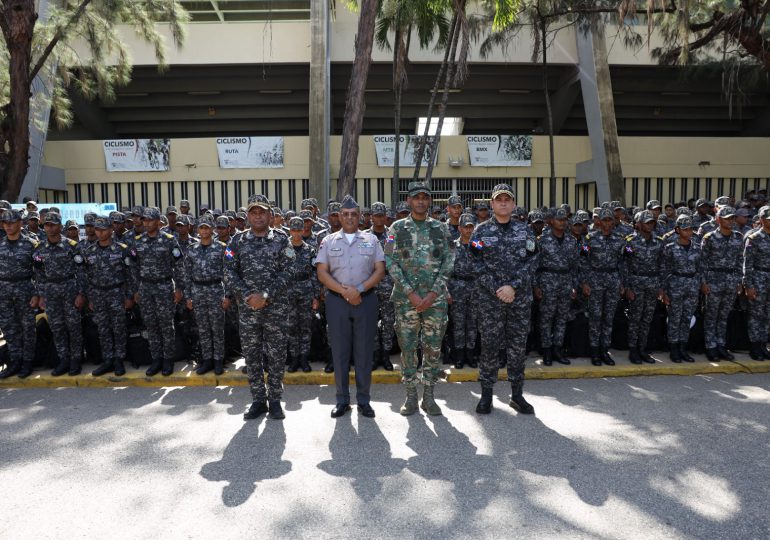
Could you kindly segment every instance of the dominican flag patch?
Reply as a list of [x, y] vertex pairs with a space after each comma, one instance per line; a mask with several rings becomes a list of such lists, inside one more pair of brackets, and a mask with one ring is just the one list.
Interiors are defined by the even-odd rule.
[[481, 240], [472, 240], [470, 244], [473, 249], [477, 250], [481, 250], [484, 246], [484, 242]]
[[234, 258], [234, 254], [232, 250], [233, 249], [227, 248], [224, 252], [225, 257], [228, 259], [232, 259]]
[[395, 240], [395, 236], [393, 235], [388, 235], [386, 238], [386, 243], [389, 244], [394, 242]]
[[587, 244], [582, 244], [581, 247], [582, 252], [587, 254], [588, 253], [590, 252], [590, 246]]

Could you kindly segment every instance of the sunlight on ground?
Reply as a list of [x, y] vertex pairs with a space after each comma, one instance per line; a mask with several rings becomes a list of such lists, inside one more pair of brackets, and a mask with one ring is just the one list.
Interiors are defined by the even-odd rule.
[[728, 481], [722, 478], [713, 476], [694, 469], [689, 469], [672, 477], [655, 475], [649, 480], [652, 488], [680, 503], [703, 517], [717, 521], [727, 521], [735, 517], [740, 511], [740, 500], [737, 494], [732, 490]]

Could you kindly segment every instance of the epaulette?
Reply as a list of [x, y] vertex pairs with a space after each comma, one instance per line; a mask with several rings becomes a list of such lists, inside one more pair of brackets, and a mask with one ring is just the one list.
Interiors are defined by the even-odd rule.
[[753, 238], [761, 234], [760, 233], [763, 231], [760, 229], [756, 230], [754, 230], [749, 232], [744, 236], [747, 238]]
[[716, 232], [716, 230], [712, 231], [711, 231], [705, 234], [704, 233], [703, 239], [704, 241], [707, 237], [708, 238]]
[[174, 237], [173, 235], [165, 232], [163, 232], [163, 235], [168, 239], [173, 239]]
[[75, 241], [70, 239], [67, 239], [70, 246], [74, 246], [78, 245], [78, 242]]
[[625, 235], [625, 240], [628, 242], [632, 241], [634, 235], [627, 235], [626, 237]]
[[223, 247], [227, 245], [227, 244], [218, 240], [216, 241], [218, 245], [223, 246]]
[[140, 234], [135, 236], [135, 240], [140, 240], [142, 235]]
[[117, 245], [122, 249], [127, 249], [128, 247], [128, 245], [123, 243], [117, 242]]
[[30, 237], [26, 236], [24, 237], [27, 238], [33, 246], [33, 248], [38, 248], [41, 244], [40, 242]]

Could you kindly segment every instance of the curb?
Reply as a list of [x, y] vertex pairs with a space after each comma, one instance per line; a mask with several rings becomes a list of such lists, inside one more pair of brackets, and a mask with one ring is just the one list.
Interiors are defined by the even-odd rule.
[[[677, 364], [660, 360], [653, 364], [636, 365], [627, 363], [625, 355], [615, 353], [615, 358], [620, 362], [615, 366], [593, 366], [584, 359], [573, 360], [574, 364], [567, 366], [543, 366], [539, 357], [529, 357], [525, 371], [526, 380], [572, 379], [674, 375], [684, 376], [745, 373], [754, 374], [770, 372], [770, 361], [755, 361], [742, 354], [736, 355], [735, 361], [709, 362], [701, 355], [696, 355], [696, 362]], [[89, 388], [211, 386], [248, 386], [248, 379], [240, 370], [244, 360], [240, 360], [220, 377], [210, 373], [200, 376], [194, 373], [191, 365], [187, 364], [180, 370], [167, 377], [159, 375], [147, 377], [142, 369], [131, 369], [123, 376], [108, 375], [101, 377], [94, 377], [88, 373], [72, 377], [68, 376], [54, 377], [47, 371], [37, 371], [25, 380], [14, 376], [0, 381], [0, 388], [49, 388], [78, 387]], [[334, 374], [326, 374], [317, 367], [310, 373], [285, 373], [284, 385], [334, 385]], [[447, 383], [478, 382], [478, 370], [470, 368], [457, 369], [445, 368], [443, 378]], [[390, 372], [379, 369], [372, 373], [372, 384], [400, 384], [401, 376], [398, 368]], [[500, 369], [498, 377], [501, 381], [507, 378], [506, 369]], [[349, 379], [351, 384], [355, 384], [354, 373], [350, 373]]]

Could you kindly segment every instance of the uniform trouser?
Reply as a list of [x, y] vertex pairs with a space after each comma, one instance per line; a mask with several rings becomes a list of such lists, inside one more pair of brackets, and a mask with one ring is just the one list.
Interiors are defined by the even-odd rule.
[[288, 348], [290, 356], [296, 357], [310, 354], [311, 338], [311, 329], [314, 313], [312, 309], [312, 294], [304, 294], [292, 292], [288, 298], [289, 305], [288, 328]]
[[668, 309], [668, 319], [667, 324], [668, 342], [673, 343], [688, 342], [691, 325], [691, 321], [697, 307], [699, 296], [699, 285], [697, 281], [693, 279], [689, 283], [684, 280], [672, 283], [668, 288], [669, 290], [668, 295], [670, 302]]
[[768, 338], [768, 331], [770, 328], [770, 291], [767, 290], [770, 285], [770, 280], [757, 287], [757, 297], [754, 301], [749, 301], [749, 311], [748, 330], [750, 341], [755, 342], [766, 343]]
[[36, 333], [35, 324], [35, 309], [30, 307], [30, 300], [36, 294], [31, 281], [12, 282], [0, 282], [0, 326], [7, 342], [11, 361], [32, 364], [35, 354]]
[[737, 284], [720, 287], [718, 288], [712, 285], [710, 294], [705, 295], [704, 310], [704, 325], [705, 347], [708, 349], [726, 345], [726, 340], [728, 316], [734, 305], [737, 294]]
[[[448, 322], [448, 313], [446, 299], [440, 299], [435, 302], [431, 308], [421, 313], [417, 312], [409, 301], [394, 301], [396, 316], [395, 330], [401, 351], [402, 381], [406, 386], [413, 386], [419, 382], [426, 386], [435, 386], [441, 372], [440, 359], [442, 341]], [[418, 345], [422, 345], [422, 379], [418, 375], [418, 360], [417, 353]]]
[[213, 284], [207, 285], [193, 284], [191, 294], [193, 302], [193, 311], [197, 328], [201, 353], [201, 360], [220, 360], [224, 358], [225, 313], [222, 307], [222, 302], [225, 295], [223, 284]]
[[479, 323], [481, 342], [481, 354], [479, 362], [479, 378], [482, 388], [491, 388], [497, 380], [499, 367], [499, 352], [505, 351], [508, 381], [511, 382], [513, 394], [520, 395], [523, 389], [527, 337], [529, 333], [532, 305], [532, 294], [522, 288], [517, 290], [517, 294], [513, 303], [507, 304], [486, 293], [481, 296], [481, 303], [487, 307], [479, 313]]
[[571, 281], [563, 280], [559, 276], [551, 274], [545, 274], [551, 283], [543, 283], [541, 287], [543, 295], [540, 305], [539, 321], [542, 347], [547, 348], [552, 346], [561, 347], [564, 343], [566, 324], [570, 314], [570, 310], [572, 287]]
[[654, 288], [636, 287], [632, 289], [635, 295], [635, 299], [629, 303], [629, 316], [628, 343], [629, 347], [638, 347], [644, 350], [646, 349], [648, 338], [650, 328], [655, 311], [659, 288]]
[[475, 286], [465, 286], [463, 287], [457, 287], [452, 289], [452, 304], [449, 305], [449, 317], [452, 322], [452, 329], [453, 345], [454, 349], [474, 349], [476, 344], [476, 339], [478, 328], [478, 316], [476, 299], [474, 297], [476, 290]]
[[328, 337], [332, 352], [336, 390], [337, 404], [346, 404], [350, 402], [349, 389], [349, 366], [353, 363], [355, 367], [356, 400], [359, 405], [368, 404], [370, 400], [370, 390], [374, 340], [377, 330], [378, 301], [376, 294], [365, 294], [360, 305], [353, 306], [339, 296], [329, 293], [326, 297], [326, 315], [328, 326]]
[[75, 286], [75, 280], [58, 284], [45, 284], [45, 310], [52, 333], [55, 347], [60, 362], [67, 361], [80, 361], [82, 357], [83, 344], [82, 335], [82, 317], [80, 311], [74, 305], [78, 292]]
[[[278, 304], [270, 304], [259, 310], [253, 310], [242, 300], [240, 306], [240, 329], [241, 341], [246, 363], [248, 379], [253, 401], [275, 401], [281, 399], [283, 389], [282, 384], [284, 373], [287, 342], [286, 333], [286, 307]], [[267, 358], [267, 388], [265, 387], [263, 356]]]
[[153, 360], [158, 361], [165, 359], [169, 360], [174, 358], [175, 331], [174, 324], [175, 305], [173, 300], [174, 290], [174, 284], [171, 280], [167, 282], [155, 283], [141, 282], [139, 288], [141, 312], [144, 324], [147, 330], [150, 349]]
[[378, 315], [379, 321], [378, 330], [375, 334], [375, 347], [378, 348], [380, 340], [385, 351], [390, 351], [393, 347], [393, 342], [395, 335], [395, 309], [393, 303], [390, 299], [393, 287], [391, 282], [384, 286], [381, 281], [376, 288], [376, 295], [378, 299]]
[[125, 292], [121, 287], [109, 290], [92, 289], [89, 293], [89, 300], [94, 306], [93, 318], [97, 326], [103, 360], [108, 363], [117, 359], [122, 360], [126, 358], [127, 335], [127, 329], [125, 303]]
[[619, 301], [620, 281], [616, 276], [601, 283], [591, 283], [591, 292], [589, 298], [589, 343], [591, 347], [610, 347], [614, 315]]

